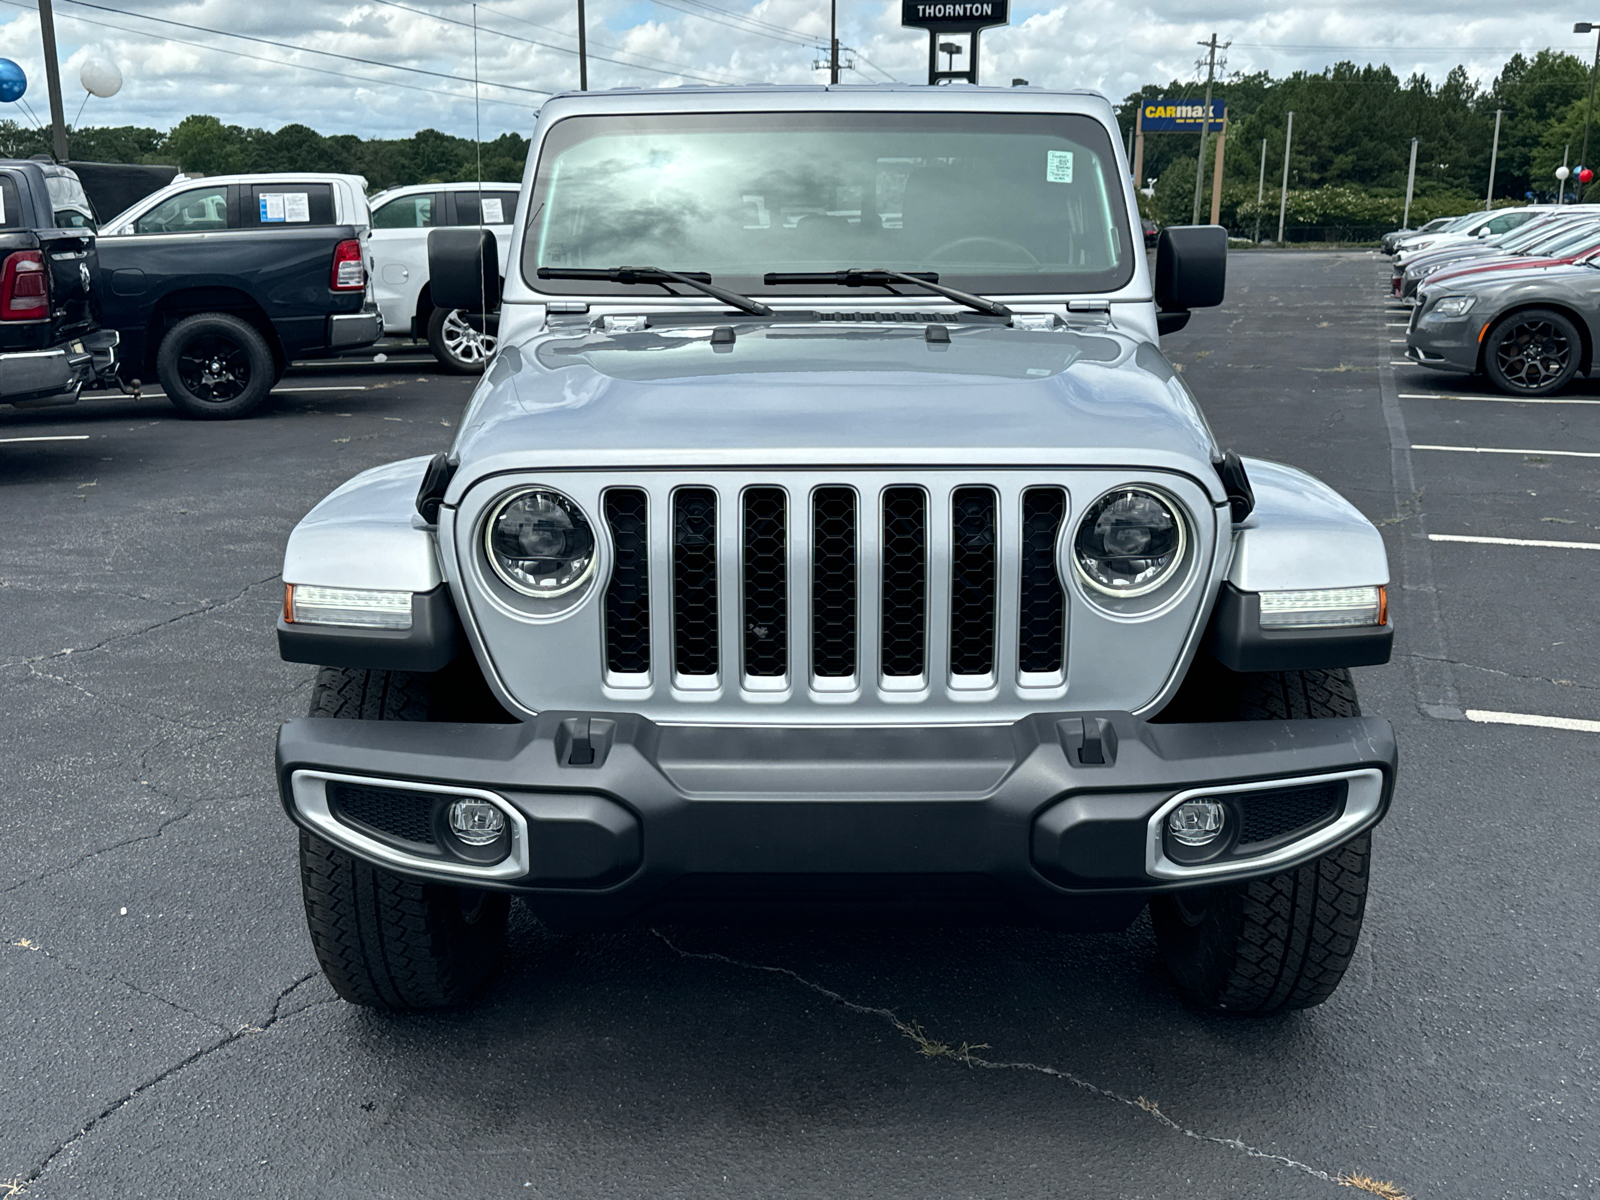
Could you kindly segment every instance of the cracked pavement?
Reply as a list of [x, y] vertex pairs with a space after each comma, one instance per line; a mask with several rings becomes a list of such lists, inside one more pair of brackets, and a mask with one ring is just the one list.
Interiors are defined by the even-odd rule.
[[11, 518], [0, 546], [0, 839], [0, 1176], [35, 1197], [311, 1196], [784, 1197], [1341, 1197], [1340, 1175], [1364, 1173], [1422, 1198], [1600, 1196], [1600, 1110], [1593, 1043], [1600, 928], [1592, 855], [1600, 738], [1429, 718], [1425, 703], [1599, 718], [1595, 594], [1600, 556], [1432, 543], [1426, 532], [1590, 539], [1600, 518], [1592, 465], [1413, 452], [1410, 485], [1399, 487], [1389, 437], [1397, 411], [1413, 442], [1600, 450], [1600, 410], [1393, 398], [1482, 392], [1470, 382], [1389, 365], [1385, 261], [1368, 254], [1236, 254], [1228, 305], [1166, 341], [1226, 445], [1314, 470], [1381, 524], [1396, 572], [1397, 661], [1356, 674], [1365, 707], [1395, 720], [1402, 743], [1402, 787], [1376, 842], [1372, 899], [1361, 949], [1341, 991], [1322, 1009], [1258, 1023], [1188, 1012], [1158, 970], [1146, 920], [1119, 934], [1077, 936], [1027, 929], [690, 929], [556, 936], [514, 909], [506, 967], [475, 1008], [442, 1015], [383, 1017], [339, 1003], [316, 970], [302, 923], [293, 835], [275, 796], [270, 762], [277, 723], [305, 710], [312, 670], [278, 662], [273, 631], [282, 545], [295, 519], [356, 470], [445, 445], [470, 386], [409, 363], [295, 370], [284, 385], [367, 390], [287, 393], [259, 420], [214, 425], [183, 421], [159, 398], [0, 414], [0, 436], [89, 433], [89, 442], [0, 445], [0, 495]]

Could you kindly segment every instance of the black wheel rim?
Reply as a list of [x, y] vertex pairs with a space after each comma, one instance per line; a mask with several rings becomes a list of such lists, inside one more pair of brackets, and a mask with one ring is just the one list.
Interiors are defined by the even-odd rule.
[[251, 380], [250, 357], [245, 347], [226, 334], [208, 333], [191, 339], [184, 344], [177, 357], [177, 374], [185, 389], [195, 398], [208, 403], [224, 403], [234, 400], [246, 390]]
[[1553, 322], [1546, 320], [1530, 320], [1513, 325], [1500, 339], [1496, 349], [1496, 364], [1505, 380], [1519, 390], [1536, 391], [1557, 381], [1565, 372], [1570, 362], [1573, 348], [1568, 336]]

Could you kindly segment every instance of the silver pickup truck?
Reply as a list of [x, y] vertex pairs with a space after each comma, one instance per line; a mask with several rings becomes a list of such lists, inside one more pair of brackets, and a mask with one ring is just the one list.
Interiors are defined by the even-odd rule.
[[[1355, 508], [1312, 476], [1219, 447], [1193, 394], [1159, 349], [1158, 336], [1223, 298], [1227, 243], [1220, 227], [1168, 228], [1149, 262], [1111, 105], [1099, 94], [1019, 88], [797, 87], [589, 93], [552, 98], [541, 110], [517, 207], [496, 355], [446, 452], [365, 471], [328, 496], [294, 529], [285, 554], [281, 655], [319, 668], [309, 717], [282, 726], [276, 755], [282, 802], [299, 831], [306, 914], [320, 965], [347, 1001], [399, 1010], [463, 1002], [495, 968], [513, 895], [556, 928], [683, 920], [1021, 920], [1083, 930], [1123, 929], [1148, 908], [1169, 974], [1195, 1005], [1255, 1015], [1322, 1002], [1350, 964], [1363, 918], [1372, 828], [1388, 810], [1397, 768], [1392, 727], [1360, 712], [1348, 668], [1387, 661], [1392, 639], [1383, 541]], [[485, 312], [502, 303], [493, 232], [458, 228], [430, 235], [435, 302]]]

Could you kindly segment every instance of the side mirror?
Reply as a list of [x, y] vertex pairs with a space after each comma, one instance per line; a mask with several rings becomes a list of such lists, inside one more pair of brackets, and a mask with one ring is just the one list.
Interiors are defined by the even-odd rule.
[[1227, 248], [1227, 232], [1222, 226], [1177, 226], [1163, 229], [1158, 242], [1154, 291], [1159, 310], [1158, 325], [1162, 333], [1174, 332], [1186, 325], [1190, 309], [1222, 304], [1225, 295]]
[[429, 289], [434, 307], [486, 313], [498, 310], [501, 299], [496, 240], [493, 231], [469, 227], [434, 229], [428, 235]]

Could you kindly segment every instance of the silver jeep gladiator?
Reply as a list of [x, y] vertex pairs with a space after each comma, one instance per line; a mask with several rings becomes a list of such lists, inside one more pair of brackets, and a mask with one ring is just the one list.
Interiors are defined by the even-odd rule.
[[1150, 264], [1111, 105], [1097, 93], [962, 87], [769, 87], [573, 94], [546, 102], [534, 131], [502, 293], [492, 230], [444, 229], [430, 235], [435, 302], [500, 315], [500, 346], [446, 452], [367, 470], [321, 501], [289, 538], [279, 645], [285, 660], [318, 665], [310, 716], [283, 725], [276, 752], [282, 802], [299, 831], [305, 909], [319, 963], [346, 1000], [394, 1010], [461, 1003], [485, 981], [501, 952], [512, 895], [557, 929], [682, 920], [1026, 920], [1083, 931], [1124, 929], [1148, 906], [1162, 957], [1182, 994], [1201, 1007], [1255, 1015], [1321, 1003], [1351, 963], [1363, 916], [1372, 829], [1389, 807], [1398, 758], [1390, 724], [1360, 713], [1348, 669], [1389, 659], [1388, 566], [1380, 534], [1354, 507], [1310, 475], [1222, 448], [1157, 338], [1223, 297], [1226, 237], [1217, 227], [1167, 228]]

